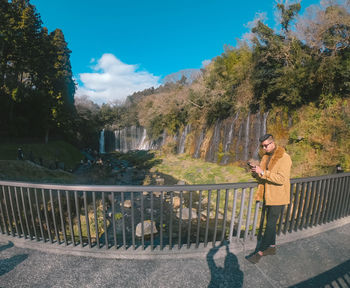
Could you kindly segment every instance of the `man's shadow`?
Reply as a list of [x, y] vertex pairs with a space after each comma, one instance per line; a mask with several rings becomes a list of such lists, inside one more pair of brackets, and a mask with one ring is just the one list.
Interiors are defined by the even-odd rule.
[[[240, 268], [237, 257], [229, 251], [228, 242], [217, 247], [212, 248], [207, 255], [207, 259], [208, 265], [210, 269], [211, 275], [211, 280], [208, 288], [212, 288], [221, 287], [223, 288], [228, 287], [243, 287], [243, 281], [244, 275]], [[224, 245], [226, 249], [226, 255], [224, 261], [224, 267], [217, 266], [214, 260], [214, 256], [219, 250]]]
[[[12, 258], [0, 259], [0, 276], [1, 276], [11, 271], [12, 270], [19, 264], [28, 258], [28, 254], [20, 254], [10, 257]], [[10, 240], [9, 243], [4, 245], [1, 245], [0, 248], [0, 252], [10, 248], [14, 246], [12, 242]]]

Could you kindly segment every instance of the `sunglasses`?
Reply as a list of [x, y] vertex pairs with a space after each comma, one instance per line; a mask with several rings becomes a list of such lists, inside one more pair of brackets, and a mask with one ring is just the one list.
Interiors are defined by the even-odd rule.
[[273, 143], [273, 141], [271, 142], [270, 143], [261, 145], [261, 147], [265, 149], [272, 143]]

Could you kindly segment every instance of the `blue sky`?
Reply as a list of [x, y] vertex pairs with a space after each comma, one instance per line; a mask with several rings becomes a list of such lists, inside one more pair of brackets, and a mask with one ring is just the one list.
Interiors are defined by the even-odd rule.
[[[77, 96], [87, 95], [96, 103], [101, 104], [123, 99], [134, 92], [160, 85], [162, 79], [167, 75], [184, 69], [201, 68], [204, 61], [209, 60], [222, 53], [224, 45], [236, 46], [236, 38], [241, 39], [245, 33], [249, 32], [248, 23], [254, 20], [257, 13], [266, 13], [266, 23], [271, 27], [275, 28], [275, 19], [274, 10], [276, 0], [254, 0], [246, 1], [224, 0], [123, 0], [62, 0], [58, 1], [38, 0], [30, 0], [31, 4], [35, 5], [43, 21], [43, 26], [47, 27], [51, 33], [56, 27], [63, 31], [71, 53], [71, 62], [74, 76], [78, 84]], [[318, 0], [302, 0], [302, 14], [306, 7], [321, 2]]]

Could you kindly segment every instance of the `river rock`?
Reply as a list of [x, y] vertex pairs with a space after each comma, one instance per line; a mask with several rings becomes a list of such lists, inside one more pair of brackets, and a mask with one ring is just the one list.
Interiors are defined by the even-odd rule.
[[[215, 219], [215, 212], [211, 211], [210, 210], [209, 217], [211, 219]], [[202, 213], [200, 214], [206, 218], [207, 218], [207, 210], [205, 210], [201, 212]], [[218, 213], [218, 219], [222, 220], [223, 219], [223, 215], [220, 213]]]
[[176, 196], [174, 197], [173, 198], [173, 208], [176, 209], [180, 207], [180, 197]]
[[156, 184], [159, 185], [164, 185], [165, 180], [164, 179], [164, 178], [157, 177], [156, 180]]
[[[143, 222], [144, 226], [144, 235], [150, 235], [151, 233], [151, 220], [146, 220]], [[141, 222], [137, 224], [135, 233], [137, 237], [142, 237], [142, 224]], [[153, 222], [153, 234], [158, 233], [157, 229], [156, 228], [156, 224], [157, 223]]]
[[123, 204], [124, 208], [131, 208], [131, 200], [125, 200]]
[[153, 192], [153, 195], [158, 198], [160, 197], [161, 193], [162, 192]]
[[[190, 209], [188, 208], [183, 208], [182, 211], [181, 219], [183, 220], [187, 220], [189, 219], [189, 215]], [[191, 219], [197, 219], [197, 210], [194, 208], [192, 208]], [[176, 215], [176, 217], [180, 219], [180, 209], [178, 209]]]

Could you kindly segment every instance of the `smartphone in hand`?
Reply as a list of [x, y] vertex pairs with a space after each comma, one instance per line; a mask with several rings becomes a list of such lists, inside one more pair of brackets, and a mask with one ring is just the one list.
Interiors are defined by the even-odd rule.
[[249, 162], [247, 162], [247, 166], [248, 165], [250, 169], [255, 167], [255, 165], [253, 165]]

